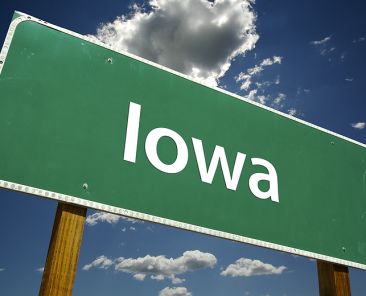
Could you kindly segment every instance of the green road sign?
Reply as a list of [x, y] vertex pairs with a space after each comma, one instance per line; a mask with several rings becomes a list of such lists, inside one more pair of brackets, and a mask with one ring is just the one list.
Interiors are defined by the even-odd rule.
[[45, 197], [231, 239], [356, 267], [366, 269], [366, 150], [364, 145], [218, 89], [214, 89], [195, 82], [180, 74], [126, 53], [120, 53], [87, 38], [20, 13], [13, 20], [0, 57], [0, 186]]

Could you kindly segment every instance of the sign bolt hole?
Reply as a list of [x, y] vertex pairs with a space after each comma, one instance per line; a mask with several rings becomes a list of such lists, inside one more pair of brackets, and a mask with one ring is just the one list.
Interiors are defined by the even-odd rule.
[[107, 61], [109, 64], [112, 64], [112, 58], [108, 58]]
[[336, 144], [332, 141], [331, 144], [332, 145]]
[[2, 62], [4, 61], [0, 60], [0, 65], [4, 63]]
[[87, 190], [88, 188], [88, 184], [86, 183], [85, 182], [82, 186], [84, 190]]
[[346, 252], [346, 248], [344, 247], [342, 247], [342, 251], [345, 252]]

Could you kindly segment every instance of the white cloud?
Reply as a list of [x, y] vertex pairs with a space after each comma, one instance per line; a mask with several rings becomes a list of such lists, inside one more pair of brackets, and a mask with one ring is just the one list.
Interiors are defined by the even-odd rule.
[[171, 279], [175, 283], [179, 283], [183, 280], [176, 278], [176, 275], [195, 270], [207, 268], [213, 268], [217, 261], [216, 257], [210, 253], [206, 253], [197, 250], [184, 252], [182, 256], [177, 258], [167, 258], [164, 256], [152, 256], [148, 255], [144, 257], [135, 258], [127, 258], [129, 259], [122, 258], [118, 259], [118, 263], [116, 263], [115, 268], [118, 271], [135, 274], [141, 274], [154, 276], [151, 279], [160, 280], [167, 278]]
[[[317, 48], [322, 56], [325, 56], [329, 54], [334, 51], [335, 51], [336, 48], [334, 47], [329, 47], [329, 43], [331, 39], [331, 36], [329, 36], [317, 41], [311, 41], [310, 44]], [[330, 62], [333, 60], [330, 58], [328, 58], [328, 61]], [[342, 58], [341, 59], [342, 61]]]
[[366, 40], [365, 37], [360, 37], [358, 38], [353, 40], [353, 43], [364, 42]]
[[255, 101], [257, 96], [256, 97], [258, 90], [256, 89], [251, 90], [246, 96], [243, 97], [246, 99], [250, 100]]
[[245, 99], [257, 102], [261, 104], [265, 105], [269, 98], [263, 95], [258, 95], [258, 90], [256, 89], [252, 89], [248, 94], [244, 96]]
[[103, 255], [98, 257], [95, 260], [89, 264], [85, 265], [83, 268], [83, 270], [87, 271], [91, 269], [92, 268], [108, 269], [112, 264], [113, 266], [113, 262], [112, 260], [107, 258], [107, 257]]
[[320, 40], [316, 41], [311, 41], [310, 44], [317, 46], [326, 44], [327, 43], [331, 40], [331, 36], [328, 36]]
[[[278, 93], [278, 95], [274, 97], [269, 95], [264, 95], [262, 90], [260, 89], [251, 89], [248, 94], [243, 97], [248, 100], [254, 101], [263, 105], [268, 105], [275, 109], [279, 110], [284, 108], [284, 103], [287, 97], [287, 95], [283, 93]], [[260, 93], [257, 91], [261, 91]]]
[[226, 73], [235, 57], [253, 49], [259, 37], [256, 32], [256, 16], [251, 6], [253, 0], [218, 0], [214, 1], [202, 0], [150, 0], [148, 4], [150, 8], [146, 10], [142, 7], [135, 5], [133, 11], [128, 15], [119, 16], [111, 23], [102, 24], [97, 31], [96, 38], [118, 50], [125, 50], [183, 73], [211, 85], [217, 85], [217, 80]]
[[[249, 90], [249, 89], [252, 84], [253, 77], [259, 75], [265, 68], [266, 67], [271, 66], [275, 64], [281, 64], [283, 59], [283, 57], [279, 56], [273, 56], [272, 59], [270, 58], [263, 59], [261, 63], [251, 68], [250, 68], [246, 70], [248, 71], [239, 73], [235, 78], [236, 82], [241, 84], [240, 85], [240, 89], [243, 90]], [[279, 76], [275, 81], [274, 83], [277, 84], [279, 83]], [[266, 83], [265, 83], [260, 86], [265, 86]], [[268, 87], [271, 84], [267, 83]]]
[[252, 75], [242, 72], [236, 77], [235, 78], [237, 83], [241, 82], [240, 89], [243, 90], [248, 90], [250, 87], [252, 83]]
[[90, 226], [94, 226], [95, 225], [99, 223], [97, 222], [106, 222], [110, 224], [115, 224], [119, 221], [120, 217], [120, 216], [109, 213], [102, 212], [98, 212], [91, 215], [88, 215], [86, 219], [86, 224]]
[[187, 288], [183, 287], [175, 287], [171, 288], [167, 287], [160, 291], [159, 296], [191, 296], [193, 295], [189, 292], [188, 292]]
[[346, 52], [345, 52], [341, 54], [340, 57], [340, 61], [343, 62], [344, 62], [347, 54]]
[[278, 74], [277, 77], [273, 80], [259, 82], [255, 82], [255, 85], [258, 91], [261, 91], [262, 93], [269, 87], [273, 85], [279, 85], [280, 83], [280, 77]]
[[151, 275], [150, 278], [157, 281], [162, 281], [166, 278], [162, 275]]
[[[335, 49], [335, 47], [330, 47], [332, 48], [323, 48], [320, 50], [320, 54], [323, 56], [325, 56], [330, 53], [334, 51]], [[331, 61], [331, 59], [328, 60]]]
[[283, 57], [279, 56], [273, 56], [272, 60], [271, 58], [267, 58], [262, 61], [261, 64], [262, 67], [266, 66], [270, 66], [274, 64], [281, 64]]
[[150, 276], [151, 279], [159, 281], [170, 279], [174, 285], [184, 282], [186, 280], [176, 277], [177, 275], [196, 270], [207, 268], [213, 268], [217, 262], [217, 260], [215, 256], [209, 253], [205, 253], [198, 250], [188, 251], [183, 253], [183, 255], [177, 258], [168, 258], [162, 255], [158, 256], [154, 256], [148, 255], [144, 257], [134, 258], [125, 258], [121, 257], [113, 260], [103, 256], [98, 257], [91, 263], [84, 266], [82, 270], [89, 270], [92, 268], [108, 269], [113, 264], [116, 271], [128, 273], [132, 274], [135, 279], [140, 281], [144, 280], [146, 276]]
[[5, 268], [0, 268], [0, 272], [5, 271]]
[[100, 222], [105, 222], [111, 224], [115, 224], [122, 220], [133, 223], [143, 223], [143, 221], [137, 220], [130, 218], [113, 214], [104, 212], [97, 212], [95, 213], [87, 216], [86, 220], [86, 224], [90, 226], [94, 226]]
[[365, 128], [366, 127], [366, 123], [364, 122], [358, 122], [356, 123], [352, 123], [351, 125], [353, 128], [361, 130]]
[[294, 116], [297, 114], [297, 110], [295, 108], [291, 108], [287, 110], [289, 115]]
[[296, 92], [296, 96], [298, 96], [304, 93], [307, 94], [308, 94], [312, 91], [311, 90], [306, 88], [298, 87]]
[[136, 227], [132, 226], [131, 226], [128, 228], [125, 227], [121, 228], [121, 229], [122, 232], [126, 232], [128, 230], [132, 231], [136, 231]]
[[257, 95], [259, 96], [256, 96], [254, 100], [263, 105], [267, 105], [266, 104], [269, 99], [269, 97], [267, 96], [261, 95]]
[[151, 225], [150, 225], [146, 227], [146, 231], [147, 230], [151, 232], [154, 232], [154, 227]]
[[39, 267], [41, 268], [37, 268], [35, 271], [42, 273], [44, 272], [44, 267]]
[[274, 84], [278, 85], [279, 83], [280, 85], [280, 76], [278, 75], [274, 81]]
[[134, 273], [133, 278], [137, 280], [142, 281], [145, 279], [146, 275], [147, 274], [135, 274]]
[[350, 82], [351, 82], [355, 79], [353, 78], [345, 78], [345, 81]]
[[287, 96], [283, 93], [279, 93], [275, 99], [274, 99], [272, 103], [272, 107], [281, 108], [283, 107], [283, 103]]
[[276, 267], [272, 265], [267, 263], [263, 263], [263, 262], [259, 260], [254, 260], [245, 258], [241, 258], [236, 260], [234, 264], [230, 264], [227, 268], [220, 273], [223, 276], [239, 277], [240, 276], [248, 277], [258, 275], [268, 275], [281, 274], [287, 267], [283, 266]]
[[173, 277], [171, 278], [172, 284], [180, 284], [186, 281], [186, 280], [181, 278], [175, 277]]

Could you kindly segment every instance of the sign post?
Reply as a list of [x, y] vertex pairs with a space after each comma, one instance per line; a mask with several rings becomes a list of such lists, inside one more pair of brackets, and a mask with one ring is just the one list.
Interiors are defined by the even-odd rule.
[[349, 279], [348, 267], [341, 265], [327, 262], [318, 260], [317, 261], [318, 278], [319, 286], [319, 296], [351, 296], [350, 282]]
[[54, 295], [71, 296], [74, 282], [84, 227], [87, 208], [63, 203], [59, 203], [57, 209], [55, 218], [50, 242], [42, 279], [39, 295], [42, 296]]

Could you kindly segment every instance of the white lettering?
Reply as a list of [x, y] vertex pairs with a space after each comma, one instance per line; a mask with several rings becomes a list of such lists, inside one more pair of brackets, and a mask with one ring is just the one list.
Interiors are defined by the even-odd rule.
[[[255, 196], [261, 199], [266, 199], [270, 198], [273, 202], [279, 202], [278, 187], [278, 183], [277, 174], [275, 169], [272, 164], [267, 161], [263, 159], [257, 158], [252, 158], [251, 161], [253, 165], [259, 165], [264, 166], [268, 170], [268, 174], [260, 173], [256, 173], [251, 176], [249, 180], [249, 185], [250, 189]], [[263, 180], [269, 182], [269, 188], [267, 192], [264, 192], [259, 189], [259, 182]]]
[[[151, 164], [156, 168], [166, 173], [178, 173], [184, 169], [188, 161], [188, 150], [185, 142], [179, 134], [172, 130], [165, 128], [156, 128], [149, 133], [146, 139], [145, 148], [146, 154]], [[171, 164], [166, 164], [161, 161], [158, 155], [157, 150], [157, 145], [159, 141], [163, 137], [168, 137], [172, 139], [176, 144], [177, 152], [176, 160]]]
[[124, 160], [134, 163], [136, 162], [136, 156], [138, 139], [139, 127], [140, 117], [141, 105], [131, 102], [130, 101], [129, 109], [127, 126], [126, 133], [125, 145], [124, 154]]
[[201, 178], [202, 182], [210, 184], [212, 183], [218, 164], [220, 161], [225, 183], [227, 188], [235, 191], [237, 187], [239, 180], [244, 164], [246, 155], [239, 152], [237, 154], [236, 159], [234, 164], [233, 175], [231, 176], [224, 148], [220, 146], [216, 146], [209, 166], [208, 171], [203, 148], [202, 141], [198, 139], [192, 138], [193, 145]]
[[[188, 162], [188, 150], [185, 140], [176, 132], [166, 128], [155, 128], [148, 133], [145, 143], [145, 150], [147, 158], [154, 167], [163, 172], [172, 174], [181, 172], [186, 166]], [[202, 140], [194, 138], [192, 138], [192, 142], [200, 176], [202, 182], [212, 184], [217, 168], [220, 163], [226, 187], [231, 190], [236, 191], [244, 166], [247, 155], [237, 151], [237, 153], [233, 169], [231, 174], [224, 147], [216, 145], [212, 156], [208, 166], [207, 164]], [[269, 173], [255, 173], [250, 176], [249, 181], [249, 187], [252, 193], [259, 199], [270, 199], [274, 202], [279, 202], [278, 179], [276, 170], [270, 162], [260, 158], [251, 158], [252, 165], [260, 165], [266, 168]], [[126, 132], [124, 152], [124, 160], [135, 163], [136, 161], [141, 109], [141, 105], [130, 102]], [[173, 141], [176, 147], [177, 154], [173, 163], [167, 164], [160, 160], [157, 149], [159, 141], [163, 137], [168, 137]], [[267, 181], [269, 186], [267, 191], [262, 191], [259, 187], [260, 181]]]

